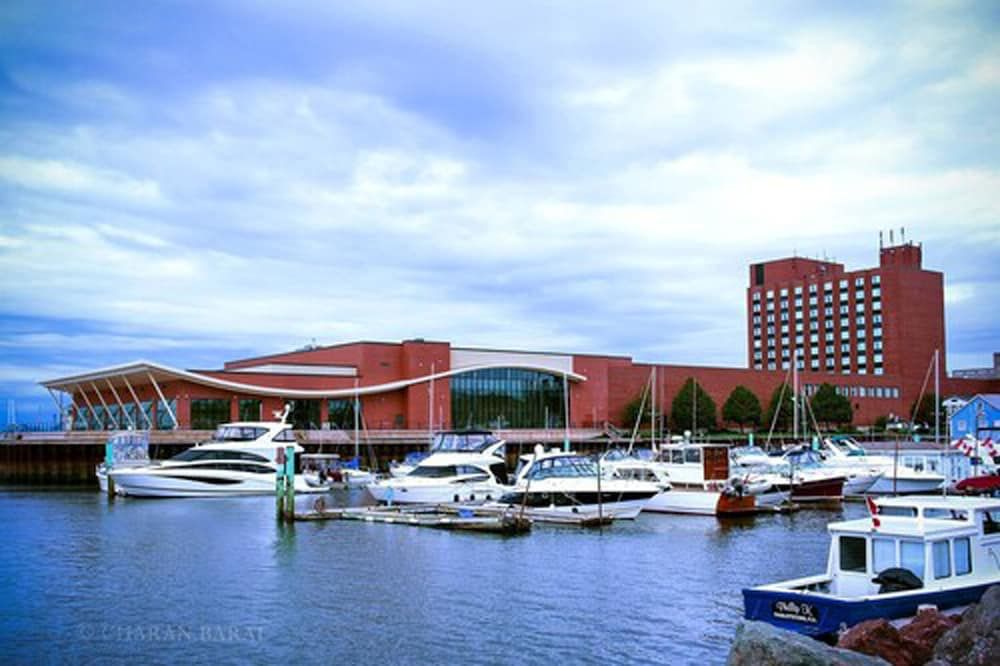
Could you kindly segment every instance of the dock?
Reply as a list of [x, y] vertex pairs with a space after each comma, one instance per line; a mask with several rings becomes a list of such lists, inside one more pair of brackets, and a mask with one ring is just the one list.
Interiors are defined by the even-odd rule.
[[498, 512], [482, 512], [479, 507], [451, 507], [443, 505], [425, 505], [361, 507], [327, 509], [318, 502], [311, 512], [295, 513], [295, 521], [352, 520], [373, 523], [394, 524], [447, 530], [481, 532], [509, 535], [528, 533], [531, 529], [532, 521], [514, 511]]

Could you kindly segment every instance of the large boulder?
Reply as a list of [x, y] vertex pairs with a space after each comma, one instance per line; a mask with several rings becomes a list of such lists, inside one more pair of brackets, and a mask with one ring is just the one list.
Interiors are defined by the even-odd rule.
[[909, 643], [905, 641], [898, 630], [885, 619], [874, 619], [862, 622], [852, 627], [841, 636], [837, 643], [837, 647], [873, 656], [881, 657], [895, 666], [915, 666], [924, 662], [931, 656], [927, 654], [921, 661]]
[[729, 666], [887, 666], [887, 662], [879, 658], [832, 647], [806, 636], [776, 628], [769, 624], [743, 620], [737, 627], [735, 638], [727, 660]]
[[963, 613], [960, 623], [945, 633], [940, 639], [934, 649], [934, 659], [930, 664], [941, 666], [948, 664], [960, 666], [972, 666], [1000, 664], [1000, 585], [994, 585], [984, 594], [979, 603], [972, 606]]
[[921, 610], [912, 621], [899, 630], [900, 637], [914, 655], [914, 664], [926, 664], [933, 656], [935, 646], [941, 637], [948, 631], [957, 625], [960, 621], [958, 617], [947, 615], [935, 609]]

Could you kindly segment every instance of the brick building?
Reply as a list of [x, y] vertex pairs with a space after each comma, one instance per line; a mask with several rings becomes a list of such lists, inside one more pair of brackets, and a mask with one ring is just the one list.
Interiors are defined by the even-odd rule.
[[[220, 370], [183, 370], [141, 361], [42, 382], [46, 388], [71, 395], [74, 428], [210, 428], [224, 421], [265, 419], [290, 401], [294, 423], [301, 428], [354, 428], [355, 418], [367, 429], [418, 429], [476, 426], [499, 428], [563, 427], [567, 402], [571, 427], [631, 426], [622, 422], [625, 406], [643, 390], [654, 366], [634, 362], [630, 357], [453, 347], [449, 342], [416, 339], [399, 343], [355, 342], [227, 362]], [[891, 413], [905, 418], [922, 385], [935, 348], [942, 351], [941, 377], [945, 377], [943, 274], [922, 269], [921, 246], [910, 243], [881, 249], [879, 267], [848, 272], [842, 264], [795, 257], [751, 265], [747, 292], [748, 368], [727, 368], [657, 364], [658, 411], [665, 413], [684, 382], [693, 376], [720, 407], [737, 384], [751, 389], [765, 407], [773, 390], [788, 379], [791, 363], [797, 359], [801, 383], [808, 394], [826, 381], [851, 400], [855, 424], [864, 425]], [[943, 378], [942, 394], [1000, 393], [1000, 379]]]

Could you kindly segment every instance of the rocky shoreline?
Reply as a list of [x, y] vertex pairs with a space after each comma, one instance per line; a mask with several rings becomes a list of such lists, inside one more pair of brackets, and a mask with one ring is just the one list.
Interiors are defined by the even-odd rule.
[[807, 637], [759, 622], [743, 621], [739, 624], [727, 662], [731, 666], [769, 665], [782, 666], [861, 665], [924, 666], [983, 666], [1000, 664], [1000, 585], [995, 585], [985, 593], [979, 603], [972, 605], [960, 615], [946, 615], [935, 610], [925, 610], [899, 629], [886, 620], [872, 620], [856, 625], [842, 635], [835, 647]]

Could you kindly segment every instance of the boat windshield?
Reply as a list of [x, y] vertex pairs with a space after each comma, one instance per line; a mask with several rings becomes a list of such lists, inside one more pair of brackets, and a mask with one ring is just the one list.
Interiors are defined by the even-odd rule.
[[470, 465], [426, 466], [422, 465], [417, 467], [408, 475], [409, 477], [442, 478], [464, 476], [482, 477], [484, 479], [488, 479], [489, 475], [482, 469]]
[[501, 440], [488, 433], [459, 433], [448, 432], [436, 434], [431, 450], [437, 452], [480, 452]]
[[634, 449], [632, 454], [635, 459], [648, 462], [652, 461], [656, 458], [652, 449]]
[[823, 463], [823, 458], [818, 452], [810, 450], [794, 451], [786, 455], [786, 459], [797, 467], [802, 468], [812, 468], [821, 466]]
[[625, 452], [620, 449], [612, 449], [603, 454], [602, 460], [606, 462], [615, 462], [624, 460], [629, 457]]
[[560, 478], [597, 477], [597, 468], [593, 461], [582, 456], [566, 455], [541, 460], [536, 462], [528, 472], [526, 477], [536, 480], [555, 477]]
[[212, 441], [252, 441], [258, 439], [267, 433], [267, 428], [240, 426], [220, 426], [216, 430], [212, 437]]
[[269, 459], [263, 456], [244, 451], [226, 450], [208, 450], [193, 448], [185, 451], [169, 459], [170, 461], [183, 462], [188, 462], [208, 460], [225, 460], [232, 461], [237, 460], [257, 462], [270, 462]]

